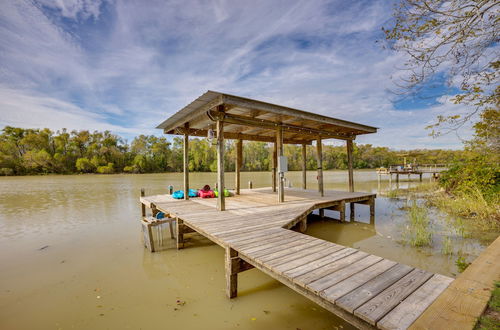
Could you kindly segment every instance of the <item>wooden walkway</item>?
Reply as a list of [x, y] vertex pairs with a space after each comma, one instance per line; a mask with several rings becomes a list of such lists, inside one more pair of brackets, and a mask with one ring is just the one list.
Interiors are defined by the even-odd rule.
[[341, 219], [345, 216], [345, 203], [368, 204], [373, 218], [375, 194], [327, 191], [324, 197], [319, 197], [317, 192], [286, 188], [286, 202], [281, 204], [276, 203], [276, 194], [269, 188], [249, 190], [242, 190], [241, 195], [226, 199], [226, 212], [216, 211], [216, 200], [196, 198], [188, 200], [175, 200], [167, 195], [142, 197], [141, 202], [154, 210], [159, 210], [177, 219], [177, 246], [182, 249], [184, 233], [196, 231], [226, 249], [226, 263], [227, 293], [230, 298], [235, 297], [237, 292], [237, 273], [255, 267], [300, 293], [359, 328], [404, 329], [409, 327], [453, 280], [447, 277], [408, 266], [354, 249], [309, 236], [289, 229], [297, 224], [302, 232], [307, 227], [307, 215], [317, 209], [331, 209], [339, 211]]

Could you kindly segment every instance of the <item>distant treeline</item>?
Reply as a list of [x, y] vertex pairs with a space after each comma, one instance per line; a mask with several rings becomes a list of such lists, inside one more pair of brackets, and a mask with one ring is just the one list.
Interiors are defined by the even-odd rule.
[[[91, 132], [85, 130], [69, 132], [65, 129], [55, 132], [48, 129], [26, 129], [6, 126], [0, 133], [0, 175], [18, 175], [56, 173], [62, 174], [81, 173], [132, 173], [177, 172], [182, 171], [183, 163], [183, 139], [175, 136], [171, 142], [164, 137], [139, 135], [129, 145], [124, 139], [107, 131], [101, 132], [97, 131]], [[419, 163], [450, 163], [463, 157], [463, 151], [445, 150], [425, 150], [397, 151], [384, 147], [374, 147], [370, 144], [362, 145], [354, 144], [354, 167], [358, 169], [384, 167], [402, 162], [403, 155], [411, 155], [407, 158], [410, 163], [416, 154]], [[243, 171], [268, 171], [272, 166], [272, 144], [260, 142], [245, 141], [243, 149]], [[216, 171], [216, 148], [206, 139], [193, 137], [190, 141], [189, 167], [190, 171]], [[346, 147], [340, 146], [323, 145], [323, 169], [347, 169]], [[285, 145], [284, 152], [288, 158], [289, 170], [301, 170], [301, 145]], [[226, 144], [225, 161], [225, 170], [234, 171], [236, 150], [234, 141], [228, 140]], [[317, 167], [314, 146], [307, 146], [307, 168], [314, 171]]]

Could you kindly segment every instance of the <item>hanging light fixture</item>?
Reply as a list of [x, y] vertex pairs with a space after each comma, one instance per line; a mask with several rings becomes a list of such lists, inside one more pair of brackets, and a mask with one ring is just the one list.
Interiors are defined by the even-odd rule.
[[209, 142], [209, 143], [213, 145], [214, 144], [215, 134], [214, 130], [211, 128], [209, 128], [207, 134], [207, 139]]

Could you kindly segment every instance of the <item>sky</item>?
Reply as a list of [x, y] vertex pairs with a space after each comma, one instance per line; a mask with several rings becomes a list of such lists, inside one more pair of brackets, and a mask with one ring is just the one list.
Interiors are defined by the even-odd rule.
[[380, 42], [384, 37], [381, 27], [390, 25], [393, 1], [256, 0], [252, 1], [224, 0], [125, 1], [99, 0], [0, 1], [0, 128], [6, 125], [29, 128], [109, 130], [130, 140], [138, 134], [162, 134], [155, 126], [209, 89], [256, 99], [377, 127], [379, 133], [357, 137], [357, 142], [399, 149], [434, 148], [461, 148], [462, 140], [470, 137], [472, 129], [465, 127], [458, 134], [449, 134], [436, 139], [431, 137], [425, 127], [435, 121], [436, 116], [463, 112], [468, 110], [451, 102], [450, 88], [444, 88], [443, 79], [426, 89], [424, 97], [402, 99], [393, 92], [405, 55], [383, 48]]

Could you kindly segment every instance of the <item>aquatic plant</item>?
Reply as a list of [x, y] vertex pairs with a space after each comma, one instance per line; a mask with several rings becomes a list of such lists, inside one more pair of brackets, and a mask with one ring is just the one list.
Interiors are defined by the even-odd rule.
[[402, 191], [400, 189], [396, 189], [392, 190], [392, 189], [387, 192], [387, 197], [390, 198], [398, 198], [400, 194], [401, 196]]
[[415, 200], [413, 200], [411, 205], [408, 210], [408, 224], [405, 231], [403, 235], [408, 242], [413, 246], [420, 247], [426, 246], [430, 246], [432, 242], [432, 231], [430, 227], [430, 221], [426, 207], [419, 206]]
[[460, 255], [461, 256], [458, 256], [455, 262], [455, 264], [457, 267], [459, 272], [462, 273], [470, 264], [471, 263], [467, 262], [464, 256]]
[[450, 237], [447, 236], [443, 238], [442, 247], [442, 251], [441, 249], [442, 254], [447, 255], [451, 255], [453, 254], [453, 250], [452, 241]]

